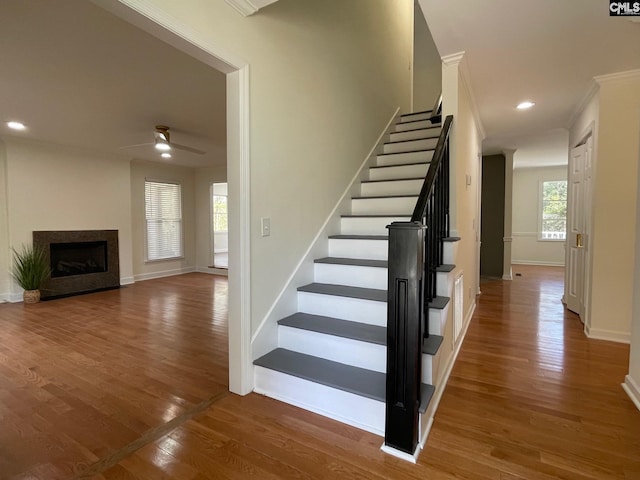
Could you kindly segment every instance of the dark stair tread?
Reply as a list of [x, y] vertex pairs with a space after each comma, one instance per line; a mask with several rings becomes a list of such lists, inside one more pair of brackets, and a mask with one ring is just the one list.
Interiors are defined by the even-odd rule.
[[449, 303], [450, 299], [449, 297], [439, 296], [433, 298], [433, 299], [430, 303], [429, 301], [428, 307], [431, 308], [440, 310], [444, 309], [447, 304]]
[[[329, 317], [298, 312], [290, 316], [278, 321], [279, 325], [345, 338], [386, 346], [387, 342], [386, 327], [372, 325]], [[443, 336], [431, 335], [423, 340], [422, 354], [435, 355], [443, 342]]]
[[[398, 121], [395, 125], [405, 124], [414, 123], [418, 122], [431, 121], [430, 119], [423, 119], [419, 120]], [[432, 127], [441, 127], [441, 122], [437, 122], [432, 124]], [[391, 133], [395, 133], [397, 132], [393, 132]]]
[[368, 300], [383, 302], [387, 302], [387, 291], [383, 290], [349, 286], [330, 284], [316, 283], [312, 283], [298, 288], [297, 290], [301, 292], [314, 293], [318, 294], [338, 296]]
[[430, 113], [434, 110], [430, 109], [428, 110], [421, 111], [417, 112], [414, 112], [403, 114], [400, 115], [400, 118], [413, 116], [423, 114]]
[[432, 385], [421, 383], [420, 388], [420, 404], [418, 409], [419, 413], [423, 414], [427, 412], [426, 411], [433, 396], [435, 392], [435, 387]]
[[[393, 145], [403, 143], [420, 141], [427, 140], [436, 140], [439, 138], [437, 137], [426, 137], [422, 138], [417, 138], [413, 139], [401, 140], [392, 141], [384, 142], [384, 145]], [[394, 152], [397, 153], [405, 153], [403, 152]], [[395, 133], [399, 133], [401, 132], [397, 132]]]
[[438, 335], [429, 335], [429, 337], [425, 338], [423, 342], [422, 353], [424, 354], [435, 355], [439, 349], [443, 341], [443, 337]]
[[343, 235], [330, 235], [328, 239], [344, 239], [365, 240], [388, 240], [388, 235]]
[[341, 215], [342, 218], [385, 218], [392, 217], [396, 218], [398, 217], [411, 218], [411, 215], [407, 215], [405, 212], [401, 214], [368, 214], [370, 215], [364, 214], [351, 214]]
[[433, 151], [436, 149], [434, 148], [430, 148], [426, 149], [422, 149], [409, 151], [401, 152], [387, 153], [383, 153], [377, 154], [378, 157], [382, 156], [395, 155], [402, 155], [406, 154], [417, 153]]
[[406, 198], [419, 197], [419, 193], [415, 193], [417, 194], [406, 194], [386, 195], [364, 196], [355, 196], [351, 198], [354, 200], [370, 199], [391, 198]]
[[358, 322], [349, 321], [323, 316], [301, 313], [297, 313], [278, 321], [279, 325], [291, 327], [360, 341], [370, 343], [381, 345], [386, 345], [386, 327], [371, 325]]
[[332, 264], [339, 265], [362, 266], [366, 267], [387, 268], [389, 262], [382, 260], [358, 259], [349, 258], [331, 257], [326, 257], [314, 260], [315, 263]]
[[432, 162], [408, 162], [410, 163], [396, 164], [392, 165], [374, 166], [368, 167], [371, 169], [389, 168], [396, 167], [412, 166], [417, 165], [428, 165]]
[[385, 374], [324, 359], [283, 349], [278, 348], [254, 361], [254, 364], [266, 368], [358, 395], [384, 402], [386, 386]]
[[425, 177], [413, 177], [411, 178], [390, 179], [386, 180], [366, 180], [361, 182], [362, 184], [367, 183], [372, 183], [391, 182], [408, 181], [423, 180], [424, 182]]
[[459, 237], [444, 237], [442, 240], [445, 242], [457, 242], [461, 240], [461, 238]]
[[443, 264], [437, 267], [436, 266], [436, 271], [439, 272], [450, 272], [454, 270], [456, 266], [453, 264]]
[[[440, 129], [441, 125], [437, 124], [439, 125], [434, 125], [426, 127], [418, 128], [407, 130], [390, 132], [390, 135], [407, 133], [409, 132], [413, 132], [425, 130], [431, 130]], [[429, 137], [432, 138], [438, 138], [437, 136], [435, 137]], [[403, 123], [407, 123], [409, 122], [405, 122]]]

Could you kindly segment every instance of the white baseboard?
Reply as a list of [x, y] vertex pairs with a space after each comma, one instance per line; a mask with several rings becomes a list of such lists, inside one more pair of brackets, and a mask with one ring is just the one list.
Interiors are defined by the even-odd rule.
[[120, 285], [128, 285], [136, 283], [133, 276], [128, 276], [126, 277], [121, 277], [120, 280]]
[[195, 272], [195, 267], [183, 267], [183, 268], [167, 270], [163, 271], [134, 275], [134, 281], [143, 281], [153, 279], [161, 278], [189, 273]]
[[412, 455], [407, 453], [388, 446], [384, 444], [381, 446], [381, 450], [386, 453], [395, 457], [409, 462], [415, 464], [417, 463], [417, 459], [420, 452], [421, 448], [420, 444], [417, 445], [416, 449]]
[[631, 340], [631, 336], [630, 333], [600, 329], [592, 328], [588, 327], [585, 323], [584, 331], [587, 337], [591, 339], [602, 340], [610, 341], [620, 343], [630, 344]]
[[549, 262], [539, 261], [519, 260], [512, 260], [512, 265], [523, 265], [546, 266], [559, 266], [564, 267], [566, 263], [562, 262]]
[[640, 386], [628, 375], [626, 375], [624, 384], [623, 382], [622, 387], [635, 405], [640, 411]]
[[206, 267], [196, 267], [196, 272], [209, 274], [213, 275], [217, 275], [228, 276], [228, 271], [229, 270], [225, 269]]
[[503, 275], [502, 278], [504, 280], [509, 280], [509, 281], [513, 280], [513, 276], [511, 275]]
[[5, 293], [0, 294], [0, 303], [18, 303], [23, 301], [23, 296], [22, 292], [18, 293], [5, 292]]

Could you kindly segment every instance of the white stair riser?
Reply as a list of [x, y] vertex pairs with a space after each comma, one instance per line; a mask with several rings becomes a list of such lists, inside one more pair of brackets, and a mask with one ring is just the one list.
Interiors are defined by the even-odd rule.
[[453, 277], [451, 276], [451, 272], [436, 272], [436, 295], [440, 296], [452, 298], [453, 281]]
[[413, 164], [415, 165], [393, 166], [382, 168], [369, 168], [369, 180], [391, 180], [409, 178], [425, 178], [429, 165], [430, 164]]
[[394, 197], [372, 198], [362, 198], [352, 199], [351, 204], [351, 212], [356, 215], [365, 214], [411, 214], [415, 207], [418, 197], [417, 195], [409, 197]]
[[343, 217], [341, 220], [341, 233], [348, 235], [387, 235], [388, 233], [386, 226], [396, 221], [409, 221], [409, 217]]
[[421, 112], [417, 113], [407, 114], [401, 116], [400, 119], [398, 123], [414, 121], [423, 120], [428, 120], [431, 116], [431, 112]]
[[429, 334], [434, 335], [444, 336], [444, 331], [448, 312], [449, 304], [444, 309], [440, 310], [431, 308], [429, 310]]
[[385, 403], [288, 375], [283, 373], [257, 366], [254, 369], [254, 390], [259, 393], [359, 428], [384, 437], [385, 417]]
[[376, 158], [376, 166], [387, 166], [421, 162], [430, 162], [433, 156], [434, 151], [430, 150], [428, 151], [422, 151], [402, 153], [394, 153], [382, 155], [378, 155]]
[[395, 126], [395, 132], [402, 132], [410, 130], [429, 128], [436, 126], [440, 128], [441, 124], [433, 124], [427, 120], [422, 121], [412, 122], [397, 123]]
[[361, 196], [367, 196], [392, 195], [418, 195], [424, 182], [423, 178], [415, 180], [401, 180], [381, 182], [366, 182], [361, 184]]
[[334, 264], [314, 263], [314, 280], [318, 283], [333, 284], [387, 290], [387, 268]]
[[396, 132], [390, 134], [390, 141], [393, 142], [426, 138], [435, 138], [439, 137], [441, 129], [435, 128], [430, 128], [428, 129], [424, 129], [412, 130], [404, 132]]
[[386, 327], [387, 319], [387, 303], [383, 302], [330, 295], [325, 295], [307, 292], [298, 292], [298, 309], [300, 312], [331, 317], [363, 323]]
[[456, 264], [455, 259], [457, 255], [457, 251], [459, 242], [444, 242], [443, 261], [444, 264]]
[[341, 363], [384, 373], [386, 372], [386, 346], [305, 330], [283, 326], [278, 326], [278, 342], [279, 347]]
[[388, 240], [367, 240], [345, 239], [332, 239], [329, 239], [329, 256], [341, 258], [366, 259], [381, 260], [387, 260], [388, 252]]
[[391, 153], [410, 152], [420, 150], [435, 149], [437, 142], [437, 138], [433, 138], [431, 139], [419, 139], [408, 141], [403, 141], [396, 143], [388, 143], [384, 144], [383, 153]]

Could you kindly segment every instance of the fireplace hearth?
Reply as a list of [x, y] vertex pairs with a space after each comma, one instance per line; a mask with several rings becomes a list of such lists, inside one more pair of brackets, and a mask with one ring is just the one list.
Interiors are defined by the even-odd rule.
[[46, 281], [41, 289], [41, 298], [46, 299], [55, 298], [115, 288], [120, 287], [119, 269], [118, 230], [85, 230], [81, 231], [33, 231], [33, 245], [41, 245], [47, 253], [51, 269], [50, 278]]

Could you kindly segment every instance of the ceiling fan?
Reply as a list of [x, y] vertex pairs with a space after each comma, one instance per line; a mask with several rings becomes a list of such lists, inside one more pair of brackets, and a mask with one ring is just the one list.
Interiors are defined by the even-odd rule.
[[143, 146], [154, 145], [157, 150], [167, 153], [174, 149], [181, 150], [200, 155], [206, 154], [206, 152], [189, 146], [181, 145], [170, 141], [170, 132], [169, 134], [170, 127], [163, 125], [156, 125], [155, 129], [153, 133], [154, 137], [154, 142], [150, 142], [141, 144], [130, 145], [123, 147], [119, 147], [123, 149], [128, 148], [139, 147]]

